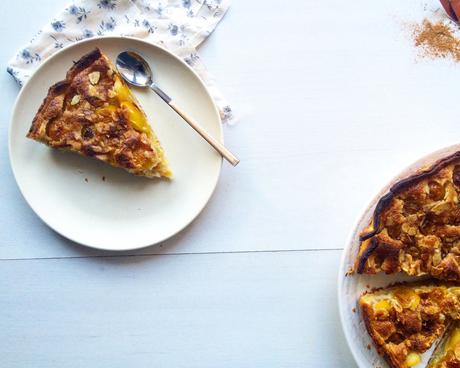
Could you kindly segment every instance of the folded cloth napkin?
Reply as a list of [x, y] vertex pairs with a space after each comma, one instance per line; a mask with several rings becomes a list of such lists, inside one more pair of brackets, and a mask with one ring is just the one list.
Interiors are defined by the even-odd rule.
[[223, 17], [230, 4], [230, 0], [75, 0], [56, 16], [38, 32], [28, 45], [21, 49], [8, 65], [7, 70], [21, 86], [42, 61], [62, 48], [70, 44], [89, 38], [106, 35], [119, 35], [136, 37], [161, 45], [180, 57], [195, 70], [207, 86], [219, 109], [223, 121], [231, 120], [232, 116], [232, 111], [205, 68], [195, 48], [214, 30], [218, 23]]

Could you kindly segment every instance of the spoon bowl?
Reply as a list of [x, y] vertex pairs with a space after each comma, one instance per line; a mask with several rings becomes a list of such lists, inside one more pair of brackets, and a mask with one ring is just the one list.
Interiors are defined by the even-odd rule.
[[143, 57], [136, 53], [132, 51], [126, 51], [119, 54], [116, 60], [116, 66], [118, 70], [122, 76], [127, 82], [140, 87], [146, 87], [151, 85], [153, 81], [153, 75], [150, 67]]

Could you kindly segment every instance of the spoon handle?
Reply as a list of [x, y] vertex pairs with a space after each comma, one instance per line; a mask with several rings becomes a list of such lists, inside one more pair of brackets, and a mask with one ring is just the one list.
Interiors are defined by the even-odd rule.
[[235, 166], [241, 161], [235, 156], [222, 144], [208, 133], [195, 121], [190, 117], [181, 109], [176, 105], [174, 101], [156, 85], [152, 85], [151, 87], [173, 110], [177, 113], [199, 134], [218, 152], [232, 165]]
[[202, 127], [177, 106], [174, 101], [170, 101], [169, 106], [175, 111], [200, 135], [217, 151], [232, 165], [235, 166], [239, 163], [239, 159], [236, 157], [222, 144], [205, 131]]

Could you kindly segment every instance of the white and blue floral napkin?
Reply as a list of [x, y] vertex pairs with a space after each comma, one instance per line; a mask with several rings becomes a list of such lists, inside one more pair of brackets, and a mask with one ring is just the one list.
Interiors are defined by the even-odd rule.
[[9, 62], [7, 70], [21, 86], [24, 83], [43, 60], [67, 45], [89, 38], [106, 35], [120, 35], [137, 37], [160, 45], [168, 49], [184, 60], [199, 74], [211, 93], [220, 111], [223, 122], [232, 118], [231, 109], [207, 72], [195, 48], [214, 30], [218, 23], [223, 17], [230, 4], [230, 0], [75, 0], [46, 24], [26, 46], [20, 50], [14, 58]]

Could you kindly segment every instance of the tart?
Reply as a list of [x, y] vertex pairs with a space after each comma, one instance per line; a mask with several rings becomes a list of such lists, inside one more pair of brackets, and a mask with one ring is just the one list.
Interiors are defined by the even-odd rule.
[[167, 162], [163, 148], [151, 127], [144, 112], [128, 87], [112, 63], [100, 50], [96, 48], [79, 59], [68, 71], [65, 79], [51, 86], [33, 121], [27, 137], [52, 147], [72, 151], [82, 155], [92, 157], [116, 167], [122, 168], [134, 174], [151, 178], [156, 177], [172, 178], [172, 173]]
[[387, 361], [392, 368], [404, 368], [416, 366], [421, 362], [421, 354], [426, 351], [445, 333], [452, 321], [460, 319], [460, 287], [432, 284], [423, 285], [419, 283], [413, 284], [402, 284], [365, 293], [358, 299], [361, 311], [367, 330], [379, 352]]
[[459, 203], [460, 183], [460, 152], [456, 152], [430, 167], [394, 184], [387, 193], [377, 202], [370, 225], [360, 234], [360, 247], [354, 268], [358, 273], [373, 274], [383, 271], [388, 274], [402, 272], [414, 276], [429, 275], [437, 279], [460, 282], [460, 207]]
[[426, 368], [460, 368], [460, 324], [455, 322], [448, 332], [436, 348]]

